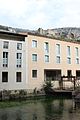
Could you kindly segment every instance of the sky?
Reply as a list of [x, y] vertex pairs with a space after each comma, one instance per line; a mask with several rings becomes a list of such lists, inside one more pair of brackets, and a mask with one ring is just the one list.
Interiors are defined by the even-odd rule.
[[67, 27], [80, 27], [80, 0], [0, 0], [0, 25], [3, 25], [11, 27], [20, 28], [26, 29], [35, 30], [39, 28], [48, 29], [58, 28]]

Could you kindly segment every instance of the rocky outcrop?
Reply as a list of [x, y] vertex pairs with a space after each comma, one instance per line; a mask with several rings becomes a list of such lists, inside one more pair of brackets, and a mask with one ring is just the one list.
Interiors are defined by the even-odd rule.
[[25, 32], [29, 33], [27, 32], [31, 33], [41, 35], [50, 37], [60, 39], [69, 40], [67, 39], [71, 40], [75, 40], [80, 41], [80, 28], [72, 27], [57, 28], [53, 29], [49, 29], [43, 30], [45, 29], [40, 28], [37, 30], [32, 30], [19, 28], [15, 28], [6, 26], [0, 25], [0, 30], [2, 31], [6, 31], [10, 32], [8, 31], [12, 32], [21, 33], [19, 32], [23, 33]]
[[41, 28], [39, 28], [37, 32], [42, 35], [46, 35], [46, 36], [58, 38], [67, 40], [66, 39], [76, 40], [80, 40], [80, 28], [66, 27], [67, 28], [62, 28], [50, 29], [44, 30]]

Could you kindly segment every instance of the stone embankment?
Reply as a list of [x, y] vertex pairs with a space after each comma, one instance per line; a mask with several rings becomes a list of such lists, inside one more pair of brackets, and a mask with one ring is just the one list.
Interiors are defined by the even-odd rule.
[[45, 93], [42, 91], [28, 90], [2, 90], [4, 91], [0, 91], [0, 101], [11, 100], [21, 100], [32, 99], [39, 98], [45, 96]]

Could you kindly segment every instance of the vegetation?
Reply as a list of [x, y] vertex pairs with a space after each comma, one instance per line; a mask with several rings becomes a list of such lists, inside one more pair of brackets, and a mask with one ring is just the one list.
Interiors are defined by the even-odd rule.
[[53, 89], [53, 83], [50, 81], [45, 81], [45, 85], [44, 83], [43, 88], [44, 90], [46, 95], [50, 95], [53, 94], [54, 90]]

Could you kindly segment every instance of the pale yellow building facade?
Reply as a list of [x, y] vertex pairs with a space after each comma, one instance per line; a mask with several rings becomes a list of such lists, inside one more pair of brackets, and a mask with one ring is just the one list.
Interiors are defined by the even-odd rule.
[[[69, 75], [77, 76], [79, 80], [80, 74], [80, 44], [77, 42], [72, 42], [60, 40], [58, 40], [47, 37], [31, 34], [29, 32], [28, 36], [27, 41], [28, 57], [28, 89], [32, 89], [37, 88], [37, 89], [41, 88], [44, 83], [45, 80], [52, 80], [54, 83], [54, 88], [60, 87], [59, 86], [59, 81], [62, 75], [63, 76], [71, 76]], [[73, 85], [73, 83], [71, 82], [66, 82], [65, 81], [64, 86], [68, 87], [72, 87]]]

